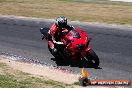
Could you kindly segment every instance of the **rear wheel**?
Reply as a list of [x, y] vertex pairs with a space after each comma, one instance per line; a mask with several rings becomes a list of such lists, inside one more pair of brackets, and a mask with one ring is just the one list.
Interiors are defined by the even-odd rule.
[[88, 62], [91, 66], [98, 67], [100, 62], [99, 63], [99, 59], [95, 52], [91, 49], [88, 53], [87, 51], [87, 56], [86, 56], [88, 60]]

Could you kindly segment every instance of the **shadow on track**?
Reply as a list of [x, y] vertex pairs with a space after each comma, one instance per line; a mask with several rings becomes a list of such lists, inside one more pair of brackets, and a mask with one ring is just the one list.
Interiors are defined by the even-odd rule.
[[76, 67], [83, 68], [81, 67], [88, 68], [101, 69], [103, 68], [100, 67], [94, 67], [90, 64], [89, 64], [86, 66], [84, 66], [79, 63], [75, 63], [68, 60], [66, 60], [59, 58], [61, 59], [55, 58], [51, 58], [51, 60], [56, 61], [54, 62], [58, 65], [56, 66], [65, 66]]

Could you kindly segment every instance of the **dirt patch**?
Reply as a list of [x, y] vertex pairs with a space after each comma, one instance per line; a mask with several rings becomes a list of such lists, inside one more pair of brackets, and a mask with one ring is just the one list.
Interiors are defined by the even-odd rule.
[[11, 68], [22, 71], [26, 73], [32, 74], [38, 76], [44, 76], [42, 77], [50, 79], [65, 83], [69, 84], [73, 84], [73, 83], [78, 81], [79, 75], [71, 74], [73, 73], [62, 72], [61, 70], [55, 69], [49, 69], [49, 67], [37, 65], [33, 64], [23, 63], [7, 59], [0, 59], [0, 62], [5, 63], [11, 67]]
[[0, 75], [4, 75], [4, 73], [2, 69], [0, 67]]
[[[44, 78], [44, 80], [52, 80], [60, 82], [65, 84], [66, 88], [83, 88], [83, 87], [76, 85], [72, 85], [76, 82], [77, 82], [80, 75], [77, 75], [72, 73], [61, 71], [62, 70], [52, 68], [52, 70], [50, 67], [38, 65], [31, 63], [30, 64], [28, 63], [20, 62], [8, 59], [4, 57], [5, 58], [1, 57], [0, 58], [0, 63], [5, 63], [5, 64], [10, 67], [8, 67], [3, 70], [4, 69], [0, 68], [0, 77], [1, 75], [5, 75], [5, 73], [6, 71], [6, 74], [11, 75], [16, 75], [16, 72], [17, 74], [20, 70], [21, 72], [21, 74], [25, 74], [30, 75], [30, 73], [33, 77], [42, 78], [40, 79]], [[49, 85], [49, 86], [47, 85], [43, 86], [45, 88], [45, 87], [48, 88], [53, 88], [54, 85], [59, 85], [51, 82], [53, 81], [49, 81], [44, 83], [48, 83], [53, 84], [53, 86]], [[114, 87], [97, 87], [96, 85], [96, 88], [116, 88]], [[87, 88], [95, 88], [95, 86], [90, 86]], [[33, 87], [36, 88], [42, 88], [42, 87], [42, 83], [41, 86], [41, 87]], [[60, 88], [61, 88], [61, 84], [59, 84]], [[27, 82], [28, 84], [29, 80], [29, 78]], [[22, 77], [23, 79], [26, 77]], [[25, 80], [24, 83], [26, 83]]]

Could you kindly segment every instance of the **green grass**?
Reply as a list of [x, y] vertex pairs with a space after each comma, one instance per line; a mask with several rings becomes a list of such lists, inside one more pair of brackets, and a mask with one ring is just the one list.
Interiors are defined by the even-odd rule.
[[17, 81], [13, 76], [4, 75], [0, 75], [0, 88], [27, 88], [27, 86], [18, 82]]
[[0, 67], [3, 72], [2, 73], [4, 74], [0, 74], [0, 88], [48, 88], [46, 87], [51, 88], [66, 88], [66, 87], [70, 88], [74, 88], [73, 86], [76, 84], [68, 85], [70, 84], [65, 84], [61, 82], [56, 81], [48, 79], [46, 79], [43, 77], [36, 77], [30, 74], [22, 72], [22, 71], [15, 70], [11, 68], [4, 63], [0, 63]]
[[8, 66], [4, 63], [0, 63], [0, 68], [2, 68], [6, 66]]
[[80, 85], [80, 83], [78, 82], [74, 82], [74, 85]]
[[39, 88], [51, 86], [51, 88], [55, 88], [53, 87], [58, 88], [66, 88], [64, 87], [69, 86], [70, 88], [73, 86], [70, 85], [55, 81], [51, 80], [45, 80], [40, 78], [34, 77], [27, 75], [18, 75], [20, 76], [16, 75], [0, 75], [0, 88]]
[[60, 15], [64, 15], [65, 16], [71, 20], [75, 20], [93, 22], [103, 22], [110, 23], [127, 24], [131, 24], [132, 26], [132, 3], [131, 3], [111, 2], [107, 0], [89, 0], [85, 1], [79, 0], [0, 0], [0, 14], [5, 15], [13, 15], [31, 17], [47, 18], [51, 18], [53, 19]]

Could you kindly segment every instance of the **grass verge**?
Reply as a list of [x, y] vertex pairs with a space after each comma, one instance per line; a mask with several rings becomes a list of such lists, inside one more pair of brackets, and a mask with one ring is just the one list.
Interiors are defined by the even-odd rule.
[[25, 73], [21, 71], [15, 70], [12, 68], [11, 68], [5, 64], [0, 62], [0, 88], [66, 88], [64, 87], [70, 88], [74, 88], [73, 85], [66, 84], [52, 80], [41, 78], [43, 77], [34, 77], [34, 76], [27, 73]]
[[125, 3], [115, 2], [111, 2], [107, 0], [0, 0], [0, 14], [5, 15], [13, 15], [31, 17], [49, 18], [55, 18], [56, 16], [63, 15], [67, 17], [71, 20], [77, 20], [81, 21], [96, 22], [94, 21], [101, 22], [113, 23], [126, 24], [132, 24], [132, 3]]

